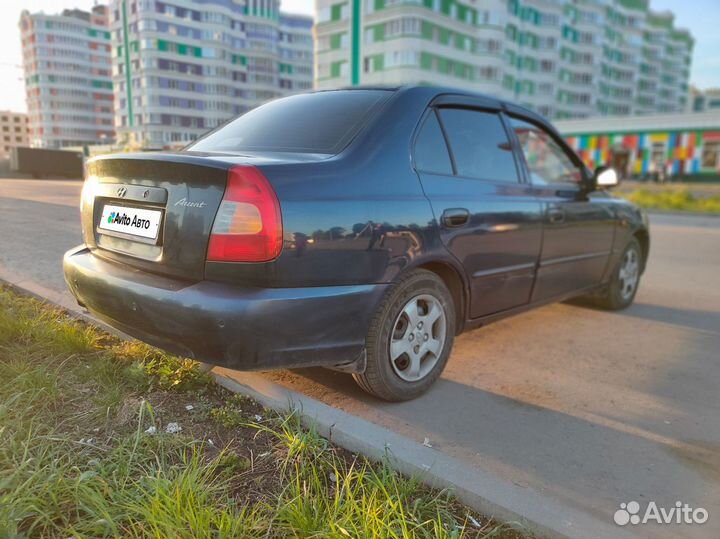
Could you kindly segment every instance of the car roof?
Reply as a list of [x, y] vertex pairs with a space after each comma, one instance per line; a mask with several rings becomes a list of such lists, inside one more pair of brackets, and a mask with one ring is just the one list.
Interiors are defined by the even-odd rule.
[[314, 92], [344, 91], [381, 90], [397, 92], [403, 92], [422, 93], [427, 95], [429, 99], [444, 95], [449, 95], [473, 98], [478, 98], [496, 103], [500, 107], [508, 111], [525, 116], [554, 129], [550, 121], [546, 118], [531, 109], [511, 101], [506, 100], [492, 95], [454, 87], [447, 86], [416, 84], [408, 84], [406, 85], [361, 85], [342, 87], [324, 90], [315, 90]]

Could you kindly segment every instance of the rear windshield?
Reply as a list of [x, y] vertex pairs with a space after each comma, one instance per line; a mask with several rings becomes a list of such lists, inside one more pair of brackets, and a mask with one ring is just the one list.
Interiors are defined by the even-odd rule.
[[234, 152], [257, 151], [315, 153], [334, 154], [342, 150], [357, 133], [364, 121], [370, 117], [392, 92], [384, 90], [340, 90], [296, 95], [273, 101], [252, 110], [210, 133], [187, 148], [192, 151], [229, 151]]

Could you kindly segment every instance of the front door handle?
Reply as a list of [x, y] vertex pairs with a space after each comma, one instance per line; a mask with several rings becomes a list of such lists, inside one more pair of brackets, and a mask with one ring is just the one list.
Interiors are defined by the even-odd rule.
[[445, 227], [451, 228], [460, 227], [466, 225], [469, 221], [470, 214], [469, 210], [462, 208], [454, 208], [445, 210], [442, 215], [442, 222]]
[[551, 224], [562, 224], [565, 220], [565, 213], [563, 209], [558, 207], [552, 207], [547, 210], [548, 222]]

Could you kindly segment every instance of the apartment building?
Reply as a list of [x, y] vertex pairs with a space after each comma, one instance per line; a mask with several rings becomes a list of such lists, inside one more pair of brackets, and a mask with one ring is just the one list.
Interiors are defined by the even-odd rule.
[[10, 111], [0, 111], [0, 160], [8, 159], [11, 148], [21, 146], [29, 146], [28, 127], [28, 118], [27, 114]]
[[58, 14], [32, 13], [23, 10], [19, 23], [21, 36], [30, 143], [34, 146], [53, 148], [111, 142], [114, 137], [113, 114], [113, 95], [111, 77], [111, 48], [107, 6], [97, 5], [90, 11], [67, 9]]
[[479, 4], [476, 0], [316, 0], [317, 11], [316, 44], [316, 87], [323, 88], [362, 84], [428, 83], [464, 88], [518, 101], [549, 117], [573, 118], [597, 115], [618, 115], [681, 111], [686, 106], [693, 39], [689, 32], [675, 28], [672, 12], [651, 12], [648, 0], [486, 0]]
[[113, 80], [115, 92], [115, 123], [120, 141], [146, 148], [162, 148], [183, 146], [214, 127], [270, 99], [312, 88], [313, 49], [312, 18], [280, 12], [278, 0], [111, 0], [110, 9], [113, 55]]

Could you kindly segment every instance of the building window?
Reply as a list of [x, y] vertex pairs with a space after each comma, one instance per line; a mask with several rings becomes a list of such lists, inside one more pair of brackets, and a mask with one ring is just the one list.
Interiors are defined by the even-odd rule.
[[705, 141], [702, 152], [702, 168], [707, 169], [717, 169], [720, 162], [720, 141]]
[[541, 60], [540, 63], [540, 70], [543, 72], [553, 72], [555, 69], [555, 64], [553, 61], [549, 60]]
[[414, 18], [401, 18], [390, 21], [385, 24], [385, 38], [402, 35], [420, 35], [421, 23], [420, 19]]
[[659, 166], [664, 166], [665, 158], [667, 151], [665, 142], [654, 142], [651, 147], [651, 162]]
[[560, 20], [559, 15], [555, 14], [547, 13], [541, 13], [539, 20], [540, 25], [547, 26], [559, 26]]
[[552, 84], [553, 83], [542, 83], [538, 85], [538, 93], [542, 95], [552, 95], [554, 92], [554, 88]]
[[[419, 64], [419, 52], [410, 50], [397, 50], [399, 51], [386, 52], [384, 56], [384, 67], [407, 66], [415, 66]], [[376, 68], [378, 67], [376, 61]]]

